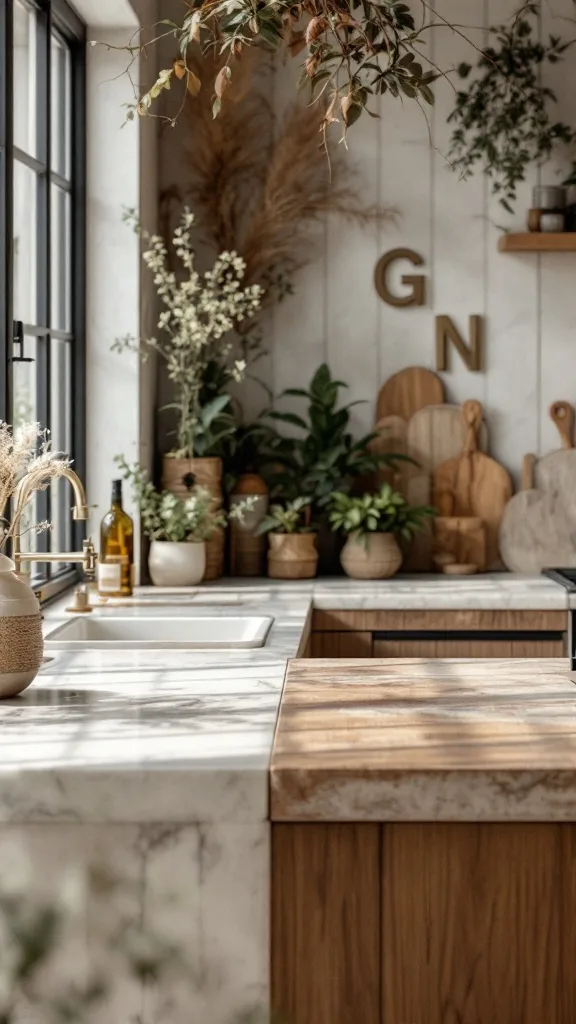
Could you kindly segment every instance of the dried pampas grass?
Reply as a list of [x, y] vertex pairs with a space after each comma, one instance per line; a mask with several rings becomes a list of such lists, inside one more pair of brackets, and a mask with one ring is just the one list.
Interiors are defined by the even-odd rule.
[[[262, 284], [267, 291], [263, 306], [275, 301], [296, 272], [314, 259], [317, 228], [332, 212], [365, 223], [394, 217], [394, 211], [363, 206], [357, 192], [357, 176], [345, 149], [325, 142], [322, 126], [326, 108], [320, 103], [309, 105], [299, 102], [291, 104], [282, 118], [277, 118], [266, 94], [270, 92], [270, 73], [261, 54], [246, 50], [235, 66], [233, 85], [225, 94], [218, 118], [212, 116], [212, 91], [207, 85], [187, 105], [185, 122], [187, 137], [184, 154], [186, 185], [166, 190], [163, 197], [169, 211], [172, 201], [188, 203], [194, 211], [206, 242], [214, 251], [237, 250], [246, 262], [246, 284]], [[200, 81], [213, 82], [219, 68], [215, 59], [198, 55], [189, 61]]]
[[[45, 489], [51, 480], [59, 476], [63, 468], [69, 468], [70, 462], [65, 456], [52, 450], [48, 431], [42, 430], [40, 423], [27, 423], [13, 429], [6, 423], [0, 420], [0, 549], [16, 532], [20, 524], [17, 516], [11, 521], [9, 517], [9, 504], [15, 493], [20, 481], [26, 477], [30, 484], [30, 492]], [[48, 521], [28, 526], [26, 531], [40, 532], [50, 528]]]

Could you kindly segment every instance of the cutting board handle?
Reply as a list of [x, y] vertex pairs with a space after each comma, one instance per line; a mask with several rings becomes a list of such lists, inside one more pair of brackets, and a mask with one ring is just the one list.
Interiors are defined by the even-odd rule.
[[565, 401], [558, 401], [551, 404], [549, 412], [552, 420], [558, 428], [564, 450], [573, 448], [574, 427], [574, 409], [572, 405]]
[[481, 403], [476, 400], [468, 400], [463, 403], [462, 408], [463, 423], [465, 427], [464, 448], [464, 454], [471, 454], [478, 451], [478, 432], [482, 423], [483, 411]]

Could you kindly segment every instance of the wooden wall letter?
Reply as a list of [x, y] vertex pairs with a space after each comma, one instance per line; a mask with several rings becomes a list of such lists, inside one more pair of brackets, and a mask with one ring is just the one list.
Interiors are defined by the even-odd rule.
[[470, 315], [469, 320], [470, 343], [467, 345], [451, 318], [446, 315], [439, 315], [435, 317], [436, 327], [436, 370], [441, 371], [449, 370], [448, 351], [448, 341], [452, 343], [468, 369], [474, 372], [482, 371], [484, 367], [484, 342], [483, 319], [481, 315]]
[[422, 257], [411, 249], [399, 248], [390, 251], [382, 256], [376, 265], [375, 274], [375, 286], [379, 295], [387, 304], [397, 307], [403, 307], [413, 305], [425, 305], [425, 277], [421, 275], [403, 275], [401, 279], [402, 284], [411, 286], [411, 290], [406, 296], [395, 296], [389, 290], [387, 283], [387, 272], [390, 265], [397, 260], [402, 259], [407, 260], [417, 267], [425, 263]]

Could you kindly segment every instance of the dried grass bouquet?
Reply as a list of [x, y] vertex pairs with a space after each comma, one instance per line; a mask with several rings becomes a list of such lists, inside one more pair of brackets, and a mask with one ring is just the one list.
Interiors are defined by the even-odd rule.
[[51, 528], [51, 524], [47, 520], [21, 528], [21, 515], [16, 516], [10, 509], [10, 503], [14, 496], [20, 482], [26, 477], [30, 485], [30, 492], [46, 489], [51, 480], [61, 475], [62, 471], [70, 466], [70, 461], [64, 454], [52, 451], [49, 431], [43, 429], [39, 423], [25, 423], [14, 429], [8, 424], [0, 420], [0, 550], [17, 532], [24, 533], [31, 532], [40, 533]]

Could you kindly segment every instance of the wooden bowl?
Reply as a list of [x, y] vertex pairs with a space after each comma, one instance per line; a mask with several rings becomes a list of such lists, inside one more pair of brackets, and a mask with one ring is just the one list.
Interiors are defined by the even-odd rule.
[[444, 565], [442, 569], [443, 573], [448, 575], [461, 576], [472, 575], [478, 573], [478, 567], [472, 563], [453, 563]]

